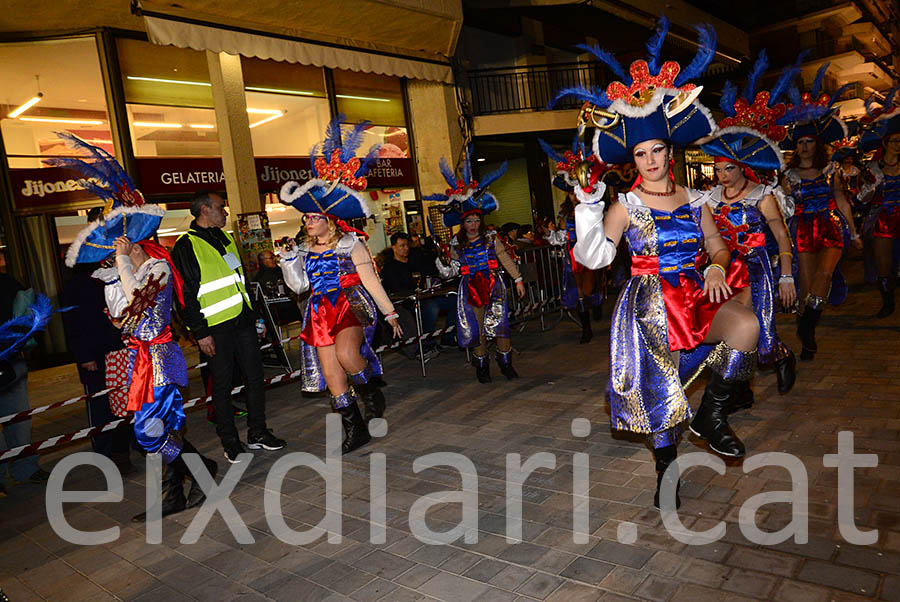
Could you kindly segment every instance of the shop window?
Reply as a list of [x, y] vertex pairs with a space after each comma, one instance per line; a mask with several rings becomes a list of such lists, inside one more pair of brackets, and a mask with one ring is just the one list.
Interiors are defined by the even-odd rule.
[[106, 99], [95, 38], [91, 37], [21, 43], [0, 43], [0, 124], [10, 169], [46, 167], [45, 159], [80, 154], [65, 145], [54, 132], [61, 131], [73, 133], [114, 154], [106, 103]]
[[354, 123], [364, 120], [371, 121], [374, 125], [391, 126], [405, 126], [405, 112], [400, 78], [375, 74], [340, 70], [333, 70], [334, 87], [338, 111], [345, 115], [347, 122]]

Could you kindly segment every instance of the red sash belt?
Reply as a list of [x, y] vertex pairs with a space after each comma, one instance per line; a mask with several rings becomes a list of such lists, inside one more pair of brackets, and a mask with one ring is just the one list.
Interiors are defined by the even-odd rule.
[[765, 235], [761, 232], [755, 232], [746, 234], [745, 239], [741, 246], [756, 248], [763, 247], [765, 246]]
[[352, 286], [358, 286], [362, 284], [358, 272], [345, 274], [340, 276], [340, 282], [341, 288], [348, 288]]
[[632, 256], [631, 274], [632, 276], [641, 275], [657, 275], [659, 272], [659, 260], [658, 256]]
[[150, 356], [149, 349], [151, 345], [165, 344], [173, 340], [170, 327], [166, 327], [156, 338], [149, 341], [141, 340], [131, 336], [128, 341], [129, 348], [137, 350], [132, 373], [132, 377], [129, 389], [126, 410], [134, 412], [139, 410], [147, 403], [153, 403], [153, 366]]

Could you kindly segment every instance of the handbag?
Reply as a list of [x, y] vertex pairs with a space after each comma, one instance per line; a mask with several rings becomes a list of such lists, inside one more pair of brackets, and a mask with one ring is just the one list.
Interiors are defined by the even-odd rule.
[[128, 414], [126, 410], [130, 380], [130, 349], [124, 348], [107, 353], [105, 357], [106, 372], [105, 377], [105, 387], [111, 389], [108, 394], [109, 403], [112, 414], [118, 417], [124, 417]]

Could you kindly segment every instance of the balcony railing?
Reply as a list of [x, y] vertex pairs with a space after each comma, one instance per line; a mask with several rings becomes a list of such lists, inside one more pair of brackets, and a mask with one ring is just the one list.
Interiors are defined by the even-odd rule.
[[[574, 86], [605, 87], [607, 83], [605, 68], [596, 62], [576, 62], [534, 66], [470, 70], [466, 75], [474, 115], [545, 110], [549, 101], [560, 89]], [[580, 107], [582, 103], [572, 98], [565, 98], [555, 105], [553, 109], [570, 109]]]

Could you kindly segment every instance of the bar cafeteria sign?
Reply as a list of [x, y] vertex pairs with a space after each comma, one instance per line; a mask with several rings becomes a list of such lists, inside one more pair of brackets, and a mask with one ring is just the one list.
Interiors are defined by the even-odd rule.
[[[205, 188], [213, 190], [225, 190], [225, 182], [221, 159], [215, 158], [195, 158], [183, 159], [161, 158], [137, 158], [137, 164], [142, 192], [147, 195], [186, 194]], [[309, 157], [271, 158], [256, 158], [255, 162], [258, 184], [261, 192], [277, 192], [286, 181], [305, 182], [312, 178]], [[380, 158], [367, 176], [368, 188], [400, 188], [413, 186], [412, 161], [408, 158]]]

